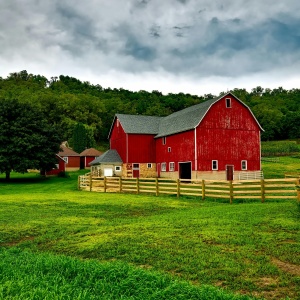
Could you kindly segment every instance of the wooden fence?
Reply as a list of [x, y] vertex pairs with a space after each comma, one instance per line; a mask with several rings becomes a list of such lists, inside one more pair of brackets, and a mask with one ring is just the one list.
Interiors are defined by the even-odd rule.
[[138, 194], [142, 193], [153, 194], [157, 196], [165, 194], [175, 195], [179, 198], [181, 195], [188, 196], [192, 196], [201, 197], [203, 201], [206, 197], [228, 199], [231, 204], [234, 199], [259, 199], [263, 202], [267, 199], [298, 199], [300, 202], [300, 179], [293, 178], [271, 179], [234, 181], [192, 180], [183, 180], [177, 179], [177, 181], [160, 178], [132, 178], [110, 177], [97, 177], [89, 174], [78, 177], [78, 189], [97, 192], [107, 192], [134, 193]]

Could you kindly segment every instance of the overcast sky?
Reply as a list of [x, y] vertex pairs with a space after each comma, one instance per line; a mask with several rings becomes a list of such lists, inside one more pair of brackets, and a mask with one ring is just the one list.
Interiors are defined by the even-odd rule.
[[0, 0], [0, 76], [5, 78], [12, 72], [26, 70], [30, 73], [45, 75], [49, 80], [52, 76], [67, 75], [105, 87], [130, 89], [134, 91], [143, 90], [159, 90], [165, 94], [182, 92], [201, 95], [211, 93], [217, 95], [221, 92], [235, 88], [245, 88], [249, 90], [259, 85], [265, 88], [275, 88], [281, 86], [288, 89], [299, 88], [300, 60], [300, 0], [294, 0], [129, 0]]

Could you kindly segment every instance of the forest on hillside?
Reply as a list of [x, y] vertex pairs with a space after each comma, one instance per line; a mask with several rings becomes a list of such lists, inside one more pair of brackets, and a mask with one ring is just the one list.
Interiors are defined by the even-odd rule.
[[[83, 126], [91, 136], [92, 140], [96, 141], [97, 145], [107, 144], [107, 138], [115, 113], [165, 116], [182, 109], [221, 95], [206, 94], [202, 96], [181, 93], [164, 95], [156, 90], [149, 92], [142, 90], [135, 92], [120, 88], [103, 88], [100, 84], [95, 85], [67, 76], [52, 77], [48, 80], [45, 76], [30, 74], [26, 70], [19, 72], [11, 73], [5, 78], [0, 78], [0, 101], [7, 99], [15, 99], [20, 101], [33, 103], [41, 108], [49, 122], [60, 128], [63, 140], [68, 140], [71, 145], [76, 128]], [[281, 87], [274, 89], [264, 88], [259, 86], [254, 88], [249, 92], [245, 89], [235, 89], [231, 92], [250, 107], [263, 128], [262, 140], [300, 139], [300, 89], [295, 88], [287, 91]]]

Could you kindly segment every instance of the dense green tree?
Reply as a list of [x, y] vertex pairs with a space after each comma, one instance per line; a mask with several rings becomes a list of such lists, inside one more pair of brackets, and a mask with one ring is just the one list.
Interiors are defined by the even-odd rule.
[[6, 179], [10, 179], [10, 174], [12, 170], [22, 173], [27, 172], [28, 169], [48, 169], [54, 166], [56, 162], [55, 153], [58, 153], [61, 141], [61, 138], [53, 124], [49, 124], [45, 116], [37, 106], [32, 104], [13, 99], [0, 99], [0, 173], [6, 173]]
[[72, 138], [69, 143], [72, 145], [74, 151], [78, 153], [80, 153], [84, 150], [88, 148], [95, 147], [96, 144], [93, 135], [93, 129], [90, 127], [84, 124], [79, 122], [74, 126]]

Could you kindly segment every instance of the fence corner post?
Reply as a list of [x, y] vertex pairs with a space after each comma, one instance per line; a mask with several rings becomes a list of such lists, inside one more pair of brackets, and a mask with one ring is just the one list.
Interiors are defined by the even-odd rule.
[[264, 203], [265, 201], [265, 183], [264, 179], [261, 179], [261, 202]]
[[202, 200], [205, 200], [205, 181], [206, 180], [202, 179]]
[[230, 204], [232, 204], [233, 198], [233, 182], [231, 179], [229, 182], [230, 196]]
[[296, 181], [297, 195], [297, 200], [300, 205], [300, 176]]
[[181, 197], [180, 196], [180, 179], [175, 180], [177, 181], [177, 198]]

